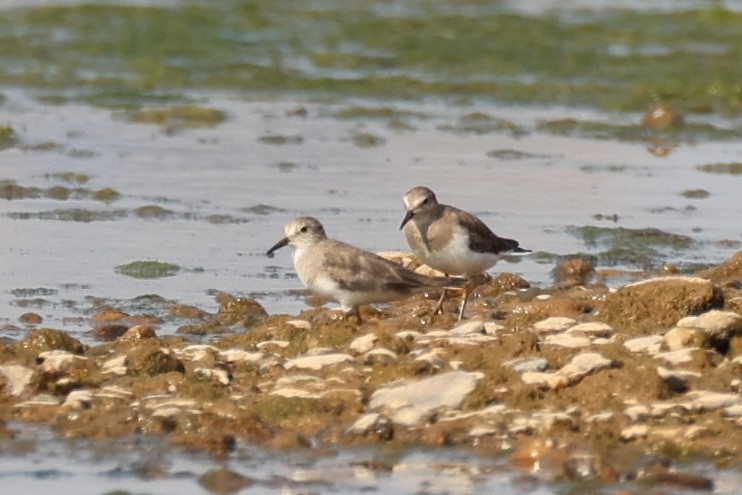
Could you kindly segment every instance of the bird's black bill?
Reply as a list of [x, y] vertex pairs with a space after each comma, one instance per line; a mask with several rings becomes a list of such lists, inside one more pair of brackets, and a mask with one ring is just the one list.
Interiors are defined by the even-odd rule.
[[407, 210], [404, 217], [402, 222], [399, 228], [400, 230], [411, 220], [414, 215], [412, 211], [408, 210]]
[[274, 252], [279, 249], [287, 245], [289, 242], [288, 238], [283, 238], [267, 251], [266, 254], [268, 257], [272, 257]]

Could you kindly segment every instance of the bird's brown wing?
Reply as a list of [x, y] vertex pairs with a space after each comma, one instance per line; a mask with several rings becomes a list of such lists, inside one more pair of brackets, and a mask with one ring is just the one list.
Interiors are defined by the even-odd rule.
[[470, 235], [469, 242], [469, 246], [472, 250], [477, 252], [498, 254], [518, 249], [519, 245], [518, 241], [512, 239], [502, 238], [493, 233], [492, 230], [477, 217], [465, 211], [456, 209], [459, 220], [462, 225], [469, 230]]

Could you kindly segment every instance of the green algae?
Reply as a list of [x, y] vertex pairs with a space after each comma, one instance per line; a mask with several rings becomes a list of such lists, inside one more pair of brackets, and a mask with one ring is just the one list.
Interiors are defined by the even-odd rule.
[[9, 148], [17, 144], [17, 139], [16, 134], [12, 127], [8, 125], [4, 126], [0, 126], [0, 150], [2, 149]]
[[711, 194], [710, 192], [704, 189], [688, 189], [690, 190], [685, 190], [681, 192], [682, 196], [689, 199], [703, 199], [708, 198]]
[[717, 174], [734, 175], [742, 175], [742, 162], [721, 162], [717, 163], [713, 163], [700, 165], [696, 167], [699, 171], [709, 173]]
[[607, 140], [616, 140], [629, 142], [642, 141], [651, 141], [657, 139], [664, 138], [679, 142], [692, 142], [708, 140], [738, 139], [742, 137], [742, 129], [728, 129], [705, 123], [685, 124], [673, 128], [658, 130], [638, 124], [623, 124], [566, 118], [539, 122], [537, 126], [538, 130], [546, 133], [563, 136]]
[[59, 180], [63, 182], [69, 182], [75, 184], [84, 184], [90, 180], [90, 176], [86, 174], [81, 174], [74, 172], [58, 172], [60, 173], [46, 175], [46, 178], [51, 178]]
[[483, 134], [506, 132], [515, 137], [527, 134], [526, 130], [509, 120], [494, 117], [482, 112], [472, 112], [461, 116], [456, 124], [445, 124], [437, 127], [440, 130], [464, 134], [469, 133], [482, 135]]
[[168, 277], [175, 275], [182, 270], [178, 265], [156, 261], [135, 261], [124, 265], [120, 265], [115, 268], [116, 272], [123, 275], [139, 279], [154, 279]]
[[135, 209], [135, 214], [139, 217], [145, 219], [164, 219], [172, 216], [174, 213], [173, 211], [162, 207], [158, 205], [145, 205]]
[[80, 100], [109, 107], [130, 108], [181, 100], [184, 88], [282, 93], [303, 93], [401, 98], [440, 96], [460, 98], [491, 98], [513, 103], [588, 105], [608, 110], [643, 111], [653, 102], [669, 102], [682, 112], [713, 112], [737, 116], [742, 109], [742, 29], [742, 13], [725, 9], [718, 3], [694, 9], [672, 11], [603, 9], [591, 12], [551, 11], [535, 17], [508, 11], [499, 6], [455, 5], [438, 0], [400, 9], [379, 9], [370, 4], [329, 0], [320, 10], [286, 0], [227, 1], [216, 3], [171, 4], [152, 6], [92, 4], [6, 9], [0, 12], [0, 85], [45, 89], [48, 101]]
[[125, 114], [128, 121], [136, 123], [153, 124], [175, 129], [190, 128], [210, 128], [215, 127], [225, 121], [227, 117], [225, 112], [217, 109], [201, 107], [194, 105], [182, 105], [164, 108], [130, 110]]
[[360, 148], [368, 148], [377, 147], [383, 145], [387, 140], [382, 137], [371, 133], [365, 132], [359, 132], [354, 134], [351, 139], [354, 145]]
[[666, 258], [669, 253], [676, 253], [686, 251], [693, 248], [696, 244], [695, 240], [688, 236], [666, 232], [655, 228], [634, 229], [622, 227], [573, 226], [568, 228], [568, 232], [582, 239], [586, 246], [593, 248], [601, 248], [605, 249], [597, 255], [601, 262], [608, 265], [627, 264], [637, 266], [646, 266], [651, 265], [653, 261]]

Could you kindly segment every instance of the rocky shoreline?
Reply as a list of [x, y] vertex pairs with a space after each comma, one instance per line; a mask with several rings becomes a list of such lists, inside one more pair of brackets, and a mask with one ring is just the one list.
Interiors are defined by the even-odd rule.
[[[623, 480], [642, 480], [697, 490], [712, 490], [714, 480], [682, 470], [683, 461], [703, 459], [723, 468], [742, 466], [742, 258], [741, 251], [721, 265], [692, 276], [665, 276], [650, 278], [613, 290], [579, 276], [580, 259], [559, 268], [574, 275], [549, 288], [533, 288], [518, 276], [503, 274], [479, 288], [471, 302], [467, 320], [456, 322], [450, 305], [444, 315], [429, 316], [437, 294], [416, 297], [378, 310], [362, 307], [361, 323], [343, 318], [335, 311], [315, 306], [297, 316], [270, 315], [254, 300], [225, 297], [216, 315], [180, 303], [171, 310], [193, 320], [173, 336], [159, 336], [156, 322], [144, 315], [129, 315], [110, 307], [91, 317], [94, 335], [105, 342], [87, 346], [58, 329], [43, 328], [40, 318], [24, 314], [27, 335], [20, 341], [0, 340], [0, 439], [14, 435], [9, 422], [46, 423], [66, 438], [117, 438], [138, 434], [161, 436], [173, 445], [227, 455], [239, 441], [279, 449], [331, 449], [347, 445], [462, 446], [486, 455], [508, 455], [513, 466], [546, 479], [612, 483]], [[403, 264], [415, 264], [409, 255], [389, 254]]]

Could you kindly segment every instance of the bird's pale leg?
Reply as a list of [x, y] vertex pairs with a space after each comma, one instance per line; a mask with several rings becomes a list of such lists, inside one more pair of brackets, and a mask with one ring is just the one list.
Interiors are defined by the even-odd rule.
[[442, 289], [442, 293], [434, 309], [432, 314], [435, 315], [441, 313], [442, 313], [442, 307], [446, 294], [446, 288]]
[[468, 277], [467, 282], [464, 287], [463, 290], [462, 300], [458, 316], [459, 322], [463, 317], [464, 313], [468, 300], [468, 298], [477, 287], [491, 280], [491, 278], [487, 273], [483, 273], [475, 276]]
[[462, 319], [468, 299], [469, 296], [471, 292], [467, 283], [467, 285], [463, 290], [462, 300], [461, 302], [460, 309], [458, 315], [458, 322]]

